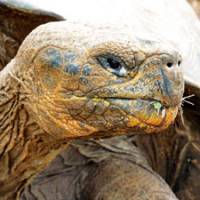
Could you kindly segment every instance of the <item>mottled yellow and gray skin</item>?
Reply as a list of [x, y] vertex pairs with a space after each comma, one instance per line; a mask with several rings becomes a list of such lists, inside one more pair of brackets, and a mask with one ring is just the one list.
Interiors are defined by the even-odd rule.
[[1, 122], [0, 127], [1, 131], [0, 162], [0, 199], [17, 199], [24, 186], [56, 156], [67, 144], [70, 139], [89, 136], [94, 137], [102, 137], [123, 134], [135, 131], [142, 134], [157, 132], [167, 128], [174, 120], [180, 107], [181, 100], [183, 93], [183, 78], [180, 66], [181, 58], [179, 54], [169, 46], [149, 41], [136, 40], [127, 27], [85, 25], [79, 23], [65, 22], [56, 22], [43, 25], [33, 31], [23, 42], [16, 56], [0, 73], [0, 88]]
[[185, 114], [185, 128], [180, 128], [177, 124], [158, 134], [138, 135], [124, 136], [95, 140], [76, 140], [49, 165], [43, 172], [39, 174], [29, 186], [25, 188], [20, 200], [53, 200], [58, 198], [69, 200], [96, 200], [102, 199], [106, 200], [110, 199], [121, 200], [127, 199], [128, 200], [173, 200], [177, 199], [184, 200], [199, 200], [199, 179], [200, 175], [199, 171], [200, 161], [199, 150], [200, 138], [199, 117], [195, 115], [185, 104], [184, 108]]
[[[21, 77], [25, 76], [24, 86], [30, 94], [29, 100], [32, 112], [38, 114], [39, 119], [38, 123], [42, 123], [47, 132], [53, 132], [56, 124], [56, 132], [59, 132], [60, 137], [78, 136], [79, 131], [80, 136], [94, 134], [101, 132], [106, 132], [110, 129], [121, 132], [129, 128], [138, 127], [150, 132], [161, 130], [173, 122], [180, 104], [183, 91], [183, 79], [181, 70], [179, 66], [180, 56], [174, 51], [170, 51], [168, 46], [163, 49], [162, 45], [141, 41], [137, 41], [128, 34], [128, 30], [124, 27], [122, 31], [113, 27], [98, 27], [67, 22], [58, 22], [42, 26], [35, 31], [25, 40], [16, 57], [14, 66], [21, 62], [19, 71], [26, 74], [20, 74]], [[97, 61], [103, 56], [107, 60], [107, 56], [120, 59], [121, 69], [119, 70], [124, 70], [123, 74], [117, 75], [118, 71], [110, 68], [105, 69], [105, 65]], [[160, 110], [155, 105], [158, 101], [161, 105]], [[45, 39], [40, 36], [45, 34]], [[26, 80], [26, 77], [31, 77], [31, 79]], [[167, 64], [173, 64], [169, 68]], [[25, 69], [29, 66], [28, 70]], [[69, 127], [72, 126], [73, 130]]]

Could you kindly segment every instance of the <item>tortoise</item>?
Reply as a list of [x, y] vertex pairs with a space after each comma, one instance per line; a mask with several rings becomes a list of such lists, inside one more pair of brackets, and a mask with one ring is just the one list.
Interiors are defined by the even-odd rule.
[[[149, 2], [141, 1], [128, 1], [126, 6], [132, 8], [123, 17], [116, 21], [111, 18], [107, 21], [89, 17], [89, 19], [71, 19], [69, 15], [65, 22], [61, 16], [16, 1], [10, 1], [0, 0], [0, 19], [1, 23], [0, 36], [1, 47], [0, 58], [2, 70], [0, 74], [1, 100], [1, 117], [0, 199], [105, 199], [177, 199], [168, 184], [181, 199], [198, 198], [197, 186], [194, 180], [199, 176], [198, 169], [199, 98], [198, 61], [198, 21], [192, 12], [191, 17], [193, 24], [188, 20], [177, 22], [172, 26], [174, 33], [181, 33], [185, 24], [191, 28], [184, 31], [175, 41], [174, 36], [165, 34], [159, 29], [152, 31], [155, 27], [147, 21], [147, 26], [141, 26], [141, 22], [146, 22], [141, 17], [140, 8], [144, 8], [146, 19], [156, 11]], [[63, 150], [67, 147], [73, 138], [86, 138], [71, 143], [65, 152], [59, 156], [48, 170], [40, 175], [31, 186], [27, 186], [34, 177], [41, 171]], [[181, 105], [182, 101], [187, 102], [182, 96], [184, 91], [183, 76], [180, 68], [184, 69], [186, 82], [185, 95], [196, 94], [192, 98], [195, 105], [185, 105], [183, 115]], [[114, 136], [128, 133], [129, 136], [116, 137], [109, 139], [97, 139], [97, 138]], [[191, 167], [192, 173], [183, 173]], [[95, 138], [95, 140], [88, 140], [89, 136]], [[187, 69], [189, 63], [193, 70]], [[185, 5], [187, 9], [191, 13], [191, 9]], [[160, 16], [158, 11], [154, 17]], [[161, 9], [164, 2], [160, 1]], [[168, 18], [174, 21], [174, 16]], [[179, 39], [185, 39], [184, 44]], [[189, 176], [183, 178], [181, 174]], [[90, 2], [84, 1], [87, 6]], [[169, 28], [166, 24], [165, 31]], [[55, 181], [59, 188], [55, 187]], [[45, 24], [51, 21], [58, 21]]]

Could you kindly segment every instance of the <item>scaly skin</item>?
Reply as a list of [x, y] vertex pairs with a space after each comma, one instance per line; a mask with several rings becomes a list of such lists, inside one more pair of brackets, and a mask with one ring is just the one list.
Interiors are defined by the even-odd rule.
[[[1, 131], [0, 162], [0, 200], [17, 199], [24, 186], [56, 156], [67, 144], [70, 139], [82, 137], [102, 137], [123, 134], [135, 131], [142, 133], [151, 133], [160, 131], [168, 127], [174, 120], [177, 114], [183, 92], [183, 78], [179, 66], [180, 56], [168, 46], [165, 47], [155, 43], [136, 40], [127, 27], [113, 28], [117, 26], [97, 27], [93, 25], [84, 25], [67, 22], [57, 22], [41, 26], [35, 30], [25, 39], [16, 56], [5, 68], [0, 75], [0, 83], [1, 91], [0, 95], [1, 115], [0, 127]], [[108, 65], [108, 58], [111, 59], [110, 63], [114, 63], [114, 67]], [[116, 59], [118, 63], [121, 65], [116, 67]]]
[[[127, 137], [115, 137], [108, 139], [75, 141], [61, 154], [26, 188], [19, 200], [53, 200], [58, 198], [69, 200], [77, 200], [90, 199], [94, 200], [103, 198], [105, 200], [111, 199], [120, 200], [136, 200], [134, 199], [144, 200], [148, 199], [153, 200], [171, 200], [177, 199], [172, 192], [174, 192], [180, 200], [200, 200], [198, 180], [200, 176], [200, 163], [199, 148], [200, 140], [199, 117], [195, 115], [185, 104], [184, 109], [185, 113], [184, 118], [185, 129], [174, 125], [163, 132], [159, 134], [139, 135], [135, 135]], [[180, 124], [180, 119], [176, 121]], [[189, 121], [192, 117], [193, 121]]]

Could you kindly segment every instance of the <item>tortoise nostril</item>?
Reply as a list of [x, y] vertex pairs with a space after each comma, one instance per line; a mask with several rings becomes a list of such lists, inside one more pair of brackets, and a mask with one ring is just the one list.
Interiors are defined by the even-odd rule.
[[167, 67], [171, 68], [173, 65], [173, 63], [172, 62], [168, 62], [167, 65]]

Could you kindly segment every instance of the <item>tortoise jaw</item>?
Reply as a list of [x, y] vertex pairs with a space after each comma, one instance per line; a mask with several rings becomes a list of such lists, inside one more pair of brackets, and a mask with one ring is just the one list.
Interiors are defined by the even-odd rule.
[[[120, 108], [120, 110], [121, 110], [127, 114], [127, 116], [132, 116], [132, 119], [135, 118], [140, 122], [150, 126], [153, 126], [158, 127], [163, 126], [163, 124], [167, 115], [168, 110], [175, 109], [176, 111], [177, 106], [173, 107], [169, 107], [165, 106], [160, 102], [156, 100], [152, 99], [151, 100], [141, 99], [131, 99], [113, 98], [106, 98], [106, 102], [107, 101], [111, 104]], [[174, 116], [171, 120], [172, 123], [174, 120]]]
[[89, 98], [88, 104], [84, 107], [87, 109], [74, 117], [90, 126], [95, 128], [99, 131], [108, 132], [111, 130], [115, 133], [118, 132], [122, 134], [124, 132], [137, 132], [152, 133], [161, 131], [169, 127], [174, 121], [176, 117], [178, 110], [178, 106], [172, 107], [165, 107], [162, 103], [158, 101], [153, 99], [149, 100], [145, 99], [137, 99], [115, 98], [101, 98], [96, 97], [92, 98]]

